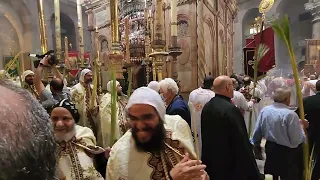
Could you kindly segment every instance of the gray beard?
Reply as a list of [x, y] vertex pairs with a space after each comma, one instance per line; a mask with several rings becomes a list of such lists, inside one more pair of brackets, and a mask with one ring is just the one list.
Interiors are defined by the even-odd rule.
[[55, 138], [58, 143], [61, 142], [65, 141], [66, 142], [70, 141], [76, 134], [75, 125], [74, 125], [73, 129], [70, 131], [64, 134], [59, 133], [55, 133]]

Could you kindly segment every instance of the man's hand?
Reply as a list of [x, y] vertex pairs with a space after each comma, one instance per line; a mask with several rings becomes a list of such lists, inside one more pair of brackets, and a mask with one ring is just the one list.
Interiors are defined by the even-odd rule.
[[205, 165], [201, 164], [202, 162], [198, 160], [190, 160], [188, 153], [184, 156], [184, 157], [170, 172], [170, 174], [173, 180], [181, 180], [190, 179], [197, 180], [201, 180], [203, 179], [203, 175], [205, 175], [205, 171], [203, 170], [207, 167]]
[[300, 118], [300, 122], [303, 128], [306, 129], [309, 127], [309, 123], [306, 119], [302, 120]]
[[45, 66], [50, 66], [49, 63], [49, 56], [45, 56], [40, 62], [40, 64], [43, 64]]
[[105, 158], [108, 159], [109, 159], [111, 150], [110, 146], [109, 148], [108, 146], [105, 150]]

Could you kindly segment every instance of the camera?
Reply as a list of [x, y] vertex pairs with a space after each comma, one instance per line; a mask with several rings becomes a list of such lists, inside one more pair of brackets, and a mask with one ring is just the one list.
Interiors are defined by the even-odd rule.
[[49, 60], [48, 58], [48, 64], [51, 66], [56, 65], [58, 62], [56, 57], [54, 53], [55, 51], [53, 50], [51, 50], [42, 55], [36, 54], [29, 54], [30, 57], [34, 57], [38, 59], [34, 61], [33, 62], [34, 66], [36, 69], [39, 65], [41, 60], [46, 56], [48, 56]]

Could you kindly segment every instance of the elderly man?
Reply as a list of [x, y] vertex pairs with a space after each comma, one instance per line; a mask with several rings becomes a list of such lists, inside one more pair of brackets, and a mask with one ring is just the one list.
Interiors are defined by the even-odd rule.
[[96, 137], [98, 132], [97, 127], [99, 107], [98, 106], [98, 95], [97, 98], [93, 100], [94, 106], [92, 110], [90, 106], [92, 99], [93, 87], [92, 83], [93, 77], [92, 71], [88, 69], [83, 69], [81, 72], [80, 76], [79, 83], [72, 87], [71, 92], [71, 101], [75, 103], [78, 110], [79, 110], [80, 116], [79, 125], [91, 128], [93, 131]]
[[178, 115], [182, 117], [189, 125], [191, 128], [191, 117], [189, 108], [187, 104], [181, 95], [179, 95], [179, 89], [177, 84], [173, 79], [169, 78], [165, 78], [165, 79], [159, 82], [160, 89], [160, 93], [161, 97], [165, 103], [167, 108], [166, 109], [166, 114], [171, 115]]
[[96, 139], [91, 129], [89, 128], [76, 125], [79, 120], [79, 115], [78, 111], [73, 103], [66, 99], [64, 99], [52, 107], [52, 111], [50, 113], [50, 118], [52, 122], [54, 128], [55, 138], [58, 144], [58, 153], [57, 157], [58, 165], [58, 169], [57, 174], [59, 179], [71, 180], [78, 179], [103, 180], [103, 177], [95, 169], [93, 160], [93, 156], [99, 154], [104, 153], [105, 150], [103, 148], [96, 146]]
[[37, 99], [40, 99], [39, 94], [36, 90], [34, 84], [34, 77], [35, 73], [34, 72], [30, 70], [26, 70], [22, 75], [22, 83], [24, 83], [20, 86], [27, 90]]
[[147, 87], [152, 89], [159, 93], [160, 88], [159, 83], [160, 82], [155, 81], [151, 81], [148, 85]]
[[289, 89], [277, 88], [273, 95], [274, 103], [262, 109], [259, 115], [252, 139], [255, 147], [259, 150], [261, 150], [260, 146], [261, 140], [263, 137], [267, 140], [265, 148], [266, 148], [266, 158], [264, 170], [265, 173], [273, 175], [274, 179], [278, 179], [279, 175], [282, 180], [301, 180], [303, 176], [302, 146], [305, 139], [305, 136], [297, 114], [289, 109], [291, 90]]
[[204, 105], [209, 101], [215, 96], [215, 94], [212, 90], [213, 83], [214, 79], [211, 77], [205, 77], [203, 82], [203, 86], [198, 88], [198, 89], [192, 91], [189, 96], [189, 106], [191, 106], [193, 117], [195, 121], [195, 127], [192, 126], [192, 129], [196, 128], [197, 133], [196, 137], [198, 138], [200, 158], [201, 156], [202, 141], [201, 138], [201, 113]]
[[214, 81], [213, 86], [215, 93], [215, 97], [210, 100], [204, 107], [202, 111], [201, 118], [202, 144], [202, 162], [207, 165], [207, 171], [210, 179], [217, 180], [254, 180], [265, 179], [260, 174], [254, 156], [252, 149], [252, 146], [249, 141], [243, 117], [239, 109], [231, 103], [231, 99], [233, 96], [234, 90], [232, 80], [227, 76], [219, 76]]
[[[111, 146], [112, 142], [110, 142], [111, 126], [111, 94], [113, 85], [113, 81], [109, 81], [107, 84], [107, 90], [108, 92], [102, 97], [99, 109], [101, 110], [100, 113], [101, 120], [100, 127], [99, 126], [100, 133], [98, 133], [99, 141], [102, 147], [106, 148], [110, 146]], [[122, 88], [119, 82], [117, 81], [116, 80], [117, 100], [117, 105], [116, 103], [117, 110], [117, 114], [116, 112], [117, 119], [115, 132], [114, 141], [116, 141], [129, 129], [125, 110], [125, 106], [127, 105], [127, 100], [128, 102], [127, 96], [122, 93]]]
[[142, 87], [134, 91], [128, 102], [126, 108], [132, 129], [122, 136], [112, 148], [108, 162], [107, 171], [107, 180], [134, 180], [175, 179], [198, 179], [200, 180], [208, 178], [204, 170], [206, 166], [201, 164], [199, 160], [191, 160], [195, 158], [192, 138], [190, 130], [186, 122], [179, 116], [173, 116], [165, 115], [165, 106], [158, 93], [151, 89], [146, 87]]
[[0, 124], [1, 128], [0, 135], [0, 180], [20, 180], [24, 179], [41, 180], [45, 179], [50, 180], [55, 180], [56, 164], [56, 145], [51, 123], [48, 114], [38, 102], [26, 91], [6, 81], [0, 80]]

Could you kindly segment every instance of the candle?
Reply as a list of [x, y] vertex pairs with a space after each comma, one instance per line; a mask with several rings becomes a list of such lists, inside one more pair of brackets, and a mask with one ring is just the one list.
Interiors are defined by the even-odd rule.
[[172, 0], [171, 3], [171, 21], [173, 22], [177, 22], [177, 1], [176, 0]]
[[94, 25], [94, 15], [91, 9], [88, 13], [88, 26], [92, 28]]
[[177, 6], [176, 8], [177, 3], [176, 0], [172, 0], [171, 3], [171, 36], [177, 36]]
[[147, 6], [147, 0], [145, 0], [145, 9]]
[[65, 62], [68, 62], [69, 55], [68, 52], [69, 51], [68, 48], [69, 42], [68, 44], [68, 39], [65, 35], [64, 41], [65, 49]]

